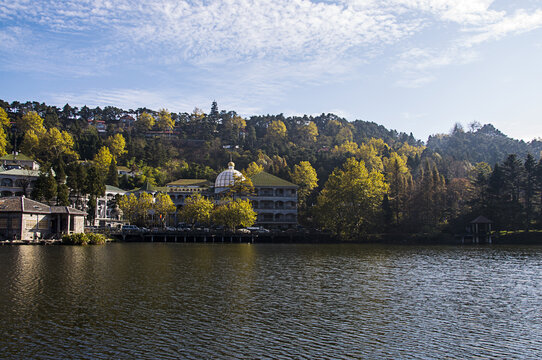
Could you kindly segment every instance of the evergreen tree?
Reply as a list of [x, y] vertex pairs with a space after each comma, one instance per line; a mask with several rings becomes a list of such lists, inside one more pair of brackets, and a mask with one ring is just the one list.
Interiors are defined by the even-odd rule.
[[115, 159], [112, 159], [108, 172], [106, 179], [106, 184], [111, 185], [117, 187], [119, 186], [118, 175], [117, 164]]

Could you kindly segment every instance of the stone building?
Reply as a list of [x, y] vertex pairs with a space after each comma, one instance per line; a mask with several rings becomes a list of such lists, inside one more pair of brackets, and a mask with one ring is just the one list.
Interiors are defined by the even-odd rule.
[[0, 198], [0, 239], [5, 240], [36, 240], [44, 238], [60, 237], [62, 234], [79, 233], [84, 232], [84, 224], [86, 213], [76, 209], [64, 206], [50, 206], [21, 196], [19, 197], [8, 197]]

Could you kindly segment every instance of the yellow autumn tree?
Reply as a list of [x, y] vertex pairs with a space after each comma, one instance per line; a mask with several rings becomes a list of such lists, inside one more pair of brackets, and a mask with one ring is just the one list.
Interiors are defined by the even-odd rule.
[[43, 125], [43, 120], [36, 111], [29, 111], [16, 121], [17, 130], [21, 133], [24, 134], [29, 131], [33, 131], [36, 133], [42, 133], [46, 131]]
[[113, 160], [113, 157], [108, 147], [104, 146], [102, 146], [96, 155], [95, 154], [94, 161], [95, 165], [98, 170], [99, 173], [104, 175], [107, 174], [109, 168], [112, 160]]
[[374, 170], [369, 173], [363, 161], [358, 161], [354, 158], [348, 158], [341, 168], [336, 168], [330, 176], [318, 198], [315, 208], [315, 216], [322, 227], [329, 230], [345, 239], [353, 239], [369, 232], [377, 224], [383, 198], [389, 188], [384, 179], [383, 174]]
[[286, 126], [283, 121], [277, 120], [273, 120], [268, 126], [266, 136], [269, 139], [273, 141], [279, 141], [285, 139], [287, 135], [287, 130]]
[[128, 151], [125, 150], [126, 143], [125, 139], [122, 134], [115, 134], [115, 135], [108, 138], [107, 141], [111, 154], [115, 159], [117, 159]]
[[168, 194], [164, 193], [158, 193], [155, 197], [154, 203], [153, 205], [153, 209], [158, 217], [163, 228], [165, 226], [165, 222], [168, 215], [175, 212], [176, 208], [171, 198]]
[[261, 165], [255, 162], [250, 162], [246, 170], [244, 172], [247, 177], [250, 178], [264, 170], [264, 167]]
[[145, 132], [151, 130], [155, 124], [155, 120], [154, 117], [146, 112], [143, 112], [143, 113], [139, 115], [138, 119], [135, 124], [136, 129], [140, 132]]
[[295, 165], [293, 170], [290, 174], [292, 182], [299, 186], [298, 193], [298, 197], [300, 206], [303, 206], [305, 201], [314, 188], [316, 188], [318, 180], [316, 171], [312, 166], [310, 162], [306, 161], [302, 161], [297, 165]]
[[299, 134], [301, 138], [302, 139], [307, 143], [314, 143], [318, 137], [318, 128], [314, 122], [310, 121], [307, 125], [303, 125], [299, 130]]
[[165, 131], [169, 131], [173, 129], [175, 125], [175, 123], [171, 116], [171, 113], [166, 109], [160, 109], [158, 114], [158, 118], [157, 123], [159, 129]]
[[182, 219], [187, 223], [192, 224], [199, 223], [206, 224], [210, 222], [211, 213], [214, 207], [214, 203], [210, 200], [204, 197], [200, 194], [195, 194], [185, 199], [185, 203], [178, 215]]

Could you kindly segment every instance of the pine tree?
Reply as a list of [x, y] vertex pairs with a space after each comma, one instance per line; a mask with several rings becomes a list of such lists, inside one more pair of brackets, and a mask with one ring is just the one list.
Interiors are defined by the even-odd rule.
[[117, 187], [119, 186], [118, 175], [117, 164], [115, 159], [112, 159], [108, 172], [106, 179], [106, 184]]

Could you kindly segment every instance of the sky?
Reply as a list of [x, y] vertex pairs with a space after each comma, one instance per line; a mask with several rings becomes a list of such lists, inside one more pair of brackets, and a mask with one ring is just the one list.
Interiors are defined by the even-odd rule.
[[357, 119], [376, 122], [389, 128], [410, 133], [425, 141], [429, 135], [449, 132], [458, 121], [467, 128], [470, 122], [491, 123], [507, 135], [528, 141], [542, 136], [542, 0], [196, 0], [0, 0], [0, 99], [7, 101], [37, 101], [59, 106], [116, 106], [126, 109], [144, 107], [155, 109], [165, 108], [173, 112], [191, 112], [196, 106], [208, 112], [213, 101], [217, 101], [219, 109], [234, 110], [244, 116], [263, 114], [310, 115], [333, 113], [352, 121]]

